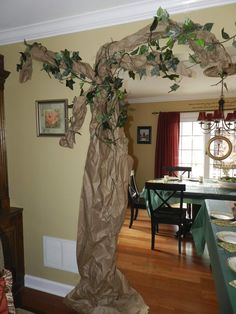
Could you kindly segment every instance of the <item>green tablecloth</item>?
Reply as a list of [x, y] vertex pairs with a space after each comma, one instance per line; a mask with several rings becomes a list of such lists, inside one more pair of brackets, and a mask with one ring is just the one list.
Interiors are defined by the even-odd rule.
[[232, 280], [236, 280], [236, 273], [230, 269], [227, 262], [227, 257], [236, 256], [236, 253], [231, 253], [218, 245], [218, 241], [216, 233], [220, 231], [232, 231], [236, 232], [236, 226], [222, 226], [212, 222], [209, 212], [211, 211], [232, 213], [232, 201], [210, 200], [206, 200], [202, 206], [193, 224], [191, 230], [198, 255], [202, 255], [206, 244], [209, 252], [211, 266], [216, 288], [217, 295], [221, 310], [221, 314], [225, 314], [236, 313], [236, 289], [229, 284]]

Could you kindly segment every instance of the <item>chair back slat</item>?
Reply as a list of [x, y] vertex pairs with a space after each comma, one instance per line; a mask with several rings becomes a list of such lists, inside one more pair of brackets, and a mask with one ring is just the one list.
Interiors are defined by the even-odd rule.
[[192, 167], [182, 166], [166, 166], [165, 168], [164, 166], [164, 170], [168, 173], [169, 176], [174, 176], [178, 177], [178, 174], [183, 175], [184, 175], [186, 172], [189, 179], [190, 177], [190, 175], [192, 171]]
[[[184, 207], [183, 206], [183, 200], [184, 192], [186, 188], [185, 184], [168, 183], [164, 183], [146, 182], [145, 187], [147, 189], [148, 199], [148, 203], [150, 211], [150, 212], [158, 210], [164, 208], [162, 207], [167, 207], [171, 208], [172, 207], [170, 202], [173, 197], [177, 200], [180, 205], [180, 208]], [[154, 209], [153, 202], [153, 195], [156, 194], [159, 200], [158, 204]]]

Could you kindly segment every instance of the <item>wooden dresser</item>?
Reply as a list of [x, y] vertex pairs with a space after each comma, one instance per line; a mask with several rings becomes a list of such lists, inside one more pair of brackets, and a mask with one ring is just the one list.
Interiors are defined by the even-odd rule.
[[5, 125], [4, 102], [4, 83], [10, 73], [4, 69], [4, 57], [0, 54], [0, 235], [2, 242], [4, 258], [5, 267], [11, 271], [13, 276], [13, 289], [14, 299], [17, 305], [19, 302], [20, 289], [24, 286], [24, 260], [23, 237], [23, 226], [22, 213], [23, 209], [21, 208], [10, 207], [10, 203], [8, 187], [7, 158], [5, 135]]

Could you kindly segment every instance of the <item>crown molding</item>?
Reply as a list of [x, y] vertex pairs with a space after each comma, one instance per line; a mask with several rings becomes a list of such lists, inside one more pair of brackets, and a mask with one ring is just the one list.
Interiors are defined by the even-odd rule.
[[32, 40], [66, 34], [105, 27], [143, 20], [151, 18], [154, 14], [159, 6], [165, 8], [170, 14], [174, 14], [183, 12], [196, 10], [216, 6], [220, 6], [235, 3], [235, 0], [186, 0], [182, 1], [178, 0], [172, 0], [162, 1], [150, 0], [148, 1], [141, 1], [129, 4], [83, 14], [57, 19], [35, 24], [27, 25], [15, 28], [6, 29], [0, 31], [0, 45], [10, 44], [14, 43], [21, 42], [25, 39], [28, 40]]
[[[154, 97], [149, 97], [131, 98], [127, 97], [127, 102], [130, 104], [139, 104], [156, 103], [165, 102], [178, 101], [191, 100], [210, 99], [216, 98], [217, 100], [219, 97], [219, 95], [214, 93], [210, 93], [212, 94], [201, 94], [199, 97], [199, 94], [187, 95], [172, 95], [174, 96], [166, 95], [161, 95]], [[227, 95], [227, 99], [228, 98], [236, 97], [236, 93], [234, 92], [232, 93]]]

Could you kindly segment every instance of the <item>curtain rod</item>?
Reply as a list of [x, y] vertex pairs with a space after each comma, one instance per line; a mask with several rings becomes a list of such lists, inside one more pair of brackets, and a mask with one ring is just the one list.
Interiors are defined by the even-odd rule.
[[[170, 112], [174, 112], [185, 113], [200, 112], [205, 112], [217, 110], [218, 109], [199, 109], [201, 110], [196, 110], [186, 111], [188, 110], [184, 111], [167, 111]], [[232, 110], [236, 110], [236, 108], [225, 108], [224, 111]], [[154, 111], [156, 112], [152, 112], [152, 114], [156, 114], [155, 115], [160, 113], [162, 112], [166, 112], [164, 111]]]

